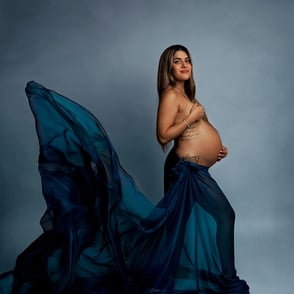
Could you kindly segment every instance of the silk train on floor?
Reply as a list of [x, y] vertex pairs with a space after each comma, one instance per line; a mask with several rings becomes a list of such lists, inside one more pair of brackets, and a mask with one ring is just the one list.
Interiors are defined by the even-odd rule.
[[138, 189], [133, 179], [120, 164], [117, 154], [100, 122], [86, 109], [69, 99], [32, 81], [27, 84], [26, 92], [35, 119], [40, 148], [39, 163], [43, 194], [48, 208], [41, 220], [44, 233], [19, 255], [14, 270], [0, 276], [0, 293], [4, 294], [61, 293], [65, 294], [98, 293], [112, 294], [117, 293], [143, 294], [152, 293], [249, 293], [247, 283], [237, 277], [229, 279], [222, 274], [222, 268], [216, 240], [217, 221], [196, 202], [199, 195], [206, 195], [212, 181], [206, 168], [192, 163], [181, 160], [171, 169], [171, 188], [156, 206]]

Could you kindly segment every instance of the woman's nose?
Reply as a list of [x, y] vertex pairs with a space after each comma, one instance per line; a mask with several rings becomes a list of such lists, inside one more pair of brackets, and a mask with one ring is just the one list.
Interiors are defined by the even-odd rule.
[[182, 67], [186, 67], [186, 62], [185, 61], [181, 61], [181, 65]]

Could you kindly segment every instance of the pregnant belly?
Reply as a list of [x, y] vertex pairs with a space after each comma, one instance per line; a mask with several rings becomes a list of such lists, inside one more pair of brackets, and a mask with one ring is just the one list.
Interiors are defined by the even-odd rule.
[[188, 131], [191, 135], [184, 134], [177, 140], [176, 145], [176, 152], [179, 157], [196, 162], [196, 163], [210, 167], [217, 161], [217, 158], [222, 145], [221, 139], [217, 131], [210, 125], [203, 121], [193, 128], [195, 129], [189, 129]]

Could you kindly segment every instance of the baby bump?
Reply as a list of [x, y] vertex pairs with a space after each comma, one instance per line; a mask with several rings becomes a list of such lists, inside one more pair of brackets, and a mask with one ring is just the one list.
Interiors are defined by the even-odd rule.
[[178, 139], [176, 143], [176, 152], [178, 156], [186, 160], [189, 160], [199, 164], [204, 165], [209, 167], [213, 165], [217, 160], [218, 155], [220, 150], [222, 146], [221, 139], [217, 131], [211, 126], [207, 123], [204, 122], [199, 125], [195, 126], [194, 130], [189, 130], [180, 137]]

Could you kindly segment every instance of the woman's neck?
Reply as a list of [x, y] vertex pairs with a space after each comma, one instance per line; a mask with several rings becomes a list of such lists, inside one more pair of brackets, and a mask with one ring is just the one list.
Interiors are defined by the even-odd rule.
[[176, 83], [176, 84], [173, 88], [180, 93], [186, 97], [187, 97], [186, 93], [185, 92], [184, 83]]
[[185, 90], [185, 86], [184, 88], [185, 85], [184, 82], [177, 82], [174, 87], [174, 88], [178, 89], [178, 90], [183, 92], [184, 94]]

